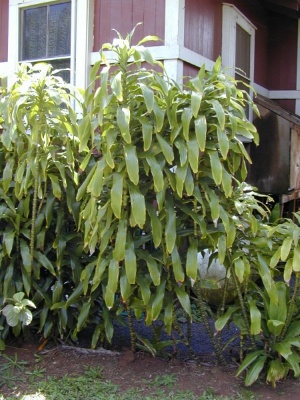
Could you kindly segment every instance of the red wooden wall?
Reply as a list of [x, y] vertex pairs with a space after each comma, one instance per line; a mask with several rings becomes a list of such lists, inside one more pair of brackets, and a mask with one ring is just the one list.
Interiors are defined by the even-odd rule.
[[190, 49], [212, 60], [216, 60], [221, 53], [222, 39], [222, 0], [186, 0], [185, 9], [185, 46]]
[[165, 13], [164, 0], [95, 0], [94, 21], [94, 51], [98, 51], [103, 43], [110, 42], [116, 37], [116, 33], [111, 29], [116, 29], [123, 36], [130, 32], [137, 23], [141, 22], [144, 23], [136, 28], [136, 32], [133, 38], [133, 44], [136, 44], [139, 40], [148, 35], [155, 35], [161, 38], [162, 42], [151, 42], [151, 45], [162, 45], [164, 38]]
[[0, 62], [5, 62], [7, 61], [8, 49], [8, 16], [9, 0], [1, 0], [0, 3]]

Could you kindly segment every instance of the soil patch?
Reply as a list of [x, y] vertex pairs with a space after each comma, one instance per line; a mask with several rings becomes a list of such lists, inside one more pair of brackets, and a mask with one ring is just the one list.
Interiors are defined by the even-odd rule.
[[[45, 368], [44, 378], [50, 376], [59, 378], [65, 375], [77, 375], [83, 373], [86, 367], [102, 367], [104, 379], [118, 385], [123, 389], [138, 388], [145, 386], [145, 382], [154, 381], [155, 378], [172, 374], [176, 379], [172, 390], [191, 391], [200, 396], [205, 391], [211, 388], [214, 395], [230, 396], [245, 393], [245, 389], [242, 379], [236, 379], [235, 374], [237, 366], [232, 364], [225, 369], [217, 366], [211, 355], [203, 356], [198, 365], [194, 362], [175, 359], [166, 361], [141, 352], [134, 354], [127, 348], [120, 352], [92, 351], [81, 348], [73, 348], [61, 346], [49, 348], [45, 348], [43, 352], [38, 352], [38, 344], [26, 343], [21, 347], [8, 346], [3, 354], [13, 356], [17, 355], [18, 360], [27, 362], [26, 370], [33, 370], [36, 363], [37, 357], [39, 353], [39, 368]], [[290, 400], [299, 400], [300, 381], [291, 378], [281, 382], [274, 389], [262, 382], [254, 384], [250, 389], [255, 399]], [[0, 388], [0, 392], [4, 397], [17, 395], [15, 390], [4, 385]], [[22, 392], [22, 388], [25, 384], [18, 381], [18, 392]]]

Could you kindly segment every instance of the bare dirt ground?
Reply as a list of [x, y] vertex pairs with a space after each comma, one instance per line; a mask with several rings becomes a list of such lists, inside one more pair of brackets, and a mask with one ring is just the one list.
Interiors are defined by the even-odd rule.
[[[235, 378], [236, 366], [232, 365], [226, 369], [218, 367], [211, 356], [202, 358], [199, 363], [179, 361], [175, 359], [167, 361], [142, 353], [133, 354], [130, 350], [126, 349], [118, 353], [114, 352], [103, 353], [84, 349], [74, 349], [67, 347], [52, 347], [48, 350], [44, 350], [40, 357], [39, 368], [45, 368], [44, 378], [50, 376], [58, 378], [65, 375], [81, 374], [86, 367], [102, 367], [104, 379], [121, 386], [124, 390], [143, 387], [144, 383], [152, 380], [157, 376], [171, 374], [177, 378], [173, 390], [189, 390], [200, 396], [205, 390], [212, 389], [214, 395], [232, 396], [245, 393], [245, 388], [242, 379]], [[254, 398], [264, 400], [270, 399], [275, 400], [300, 400], [300, 381], [292, 378], [282, 381], [274, 389], [262, 382], [254, 384], [249, 390]], [[17, 359], [28, 362], [26, 369], [33, 369], [35, 364], [38, 352], [38, 345], [24, 343], [22, 347], [8, 346], [3, 354], [13, 356], [17, 355]], [[14, 390], [3, 385], [0, 389], [0, 396], [15, 396]], [[19, 392], [23, 382], [19, 383]]]

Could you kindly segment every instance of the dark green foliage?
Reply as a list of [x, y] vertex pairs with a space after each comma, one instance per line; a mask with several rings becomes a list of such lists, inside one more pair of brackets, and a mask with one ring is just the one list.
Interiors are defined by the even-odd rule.
[[[246, 161], [251, 162], [240, 137], [258, 142], [257, 130], [246, 118], [244, 108], [248, 103], [255, 108], [246, 92], [237, 88], [237, 82], [223, 73], [219, 58], [211, 72], [204, 67], [182, 88], [166, 77], [163, 68], [142, 45], [147, 38], [135, 46], [131, 46], [132, 34], [104, 46], [91, 72], [91, 86], [83, 93], [66, 84], [46, 65], [21, 65], [14, 85], [0, 96], [0, 123], [3, 128], [0, 147], [0, 307], [18, 292], [23, 292], [36, 306], [31, 327], [46, 337], [52, 335], [65, 338], [71, 333], [75, 339], [78, 332], [86, 326], [93, 326], [92, 348], [114, 336], [113, 321], [125, 312], [128, 316], [132, 350], [140, 347], [156, 354], [166, 346], [155, 334], [153, 344], [135, 334], [133, 319], [143, 317], [148, 326], [159, 320], [169, 334], [175, 329], [190, 348], [190, 326], [186, 339], [178, 326], [178, 315], [191, 323], [197, 306], [197, 317], [204, 321], [220, 362], [224, 362], [221, 337], [223, 328], [232, 320], [239, 327], [241, 336], [251, 342], [247, 355], [237, 374], [247, 369], [246, 384], [250, 386], [267, 368], [267, 378], [273, 385], [291, 369], [299, 376], [299, 358], [295, 349], [300, 347], [297, 310], [299, 294], [299, 227], [290, 220], [273, 226], [267, 222], [268, 210], [264, 203], [266, 199], [246, 183]], [[210, 310], [203, 295], [208, 284], [199, 277], [197, 255], [207, 248], [226, 270], [223, 298], [218, 311]], [[230, 282], [238, 298], [234, 304], [225, 305]], [[1, 314], [2, 339], [6, 338], [10, 328]], [[287, 285], [295, 273], [297, 282], [293, 291]], [[18, 323], [12, 330], [18, 336], [23, 327]], [[209, 323], [208, 315], [215, 319], [215, 331]], [[266, 346], [261, 347], [261, 336]], [[111, 58], [108, 62], [106, 50]]]

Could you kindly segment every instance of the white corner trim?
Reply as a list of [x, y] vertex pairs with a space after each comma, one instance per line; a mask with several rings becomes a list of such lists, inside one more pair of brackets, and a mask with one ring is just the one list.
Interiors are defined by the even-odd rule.
[[200, 68], [204, 63], [205, 65], [207, 70], [212, 70], [213, 66], [214, 66], [215, 62], [191, 50], [185, 47], [181, 46], [179, 49], [179, 58], [183, 61]]
[[255, 83], [254, 82], [253, 87], [255, 92], [259, 95], [264, 96], [264, 97], [269, 98], [269, 90]]
[[[215, 62], [183, 46], [173, 45], [169, 46], [165, 45], [166, 46], [154, 46], [146, 47], [149, 51], [155, 60], [174, 60], [183, 61], [200, 68], [205, 63], [207, 70], [212, 70]], [[94, 65], [100, 58], [99, 52], [92, 52], [90, 55], [90, 65]], [[113, 52], [109, 51], [105, 51], [106, 56], [108, 61], [115, 61], [116, 58]]]
[[[166, 46], [154, 46], [146, 47], [149, 51], [154, 59], [157, 60], [162, 60], [169, 59], [167, 60], [178, 59], [179, 57], [179, 46], [173, 45], [174, 46], [170, 46], [164, 45]], [[96, 62], [100, 60], [100, 56], [99, 52], [93, 52], [91, 53], [90, 54], [90, 64], [91, 66], [95, 64]], [[105, 51], [105, 53], [106, 57], [109, 62], [116, 61], [116, 57], [113, 51]]]
[[7, 77], [9, 73], [9, 66], [8, 62], [1, 62], [0, 65], [0, 77]]
[[184, 33], [185, 11], [185, 0], [165, 0], [165, 45], [184, 45]]
[[74, 63], [73, 68], [75, 72], [74, 84], [78, 87], [85, 89], [88, 85], [90, 66], [87, 61], [92, 50], [93, 42], [94, 11], [94, 0], [77, 0], [74, 12], [75, 16], [75, 23], [72, 27], [74, 34], [73, 33], [74, 41], [74, 57], [72, 58]]
[[270, 90], [269, 93], [269, 98], [272, 99], [294, 99], [292, 100], [298, 99], [299, 101], [300, 97], [300, 90]]

